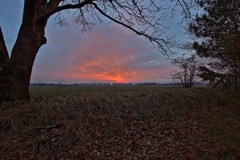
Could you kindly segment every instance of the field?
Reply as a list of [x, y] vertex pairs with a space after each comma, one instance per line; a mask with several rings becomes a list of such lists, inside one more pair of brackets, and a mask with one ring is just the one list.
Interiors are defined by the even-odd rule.
[[153, 86], [146, 86], [142, 85], [144, 86], [55, 86], [43, 87], [35, 86], [30, 88], [30, 90], [31, 94], [36, 95], [62, 95], [70, 93], [78, 92], [85, 93], [101, 93], [99, 92], [106, 93], [112, 93], [117, 92], [115, 93], [122, 92], [136, 92], [147, 91], [166, 90], [173, 90], [180, 87], [171, 87]]
[[103, 159], [142, 159], [214, 159], [218, 160], [233, 159], [240, 159], [240, 104], [238, 99], [221, 90], [211, 90], [205, 87], [187, 89], [175, 87], [133, 86], [122, 86], [108, 87], [96, 86], [92, 87], [31, 87], [32, 98], [28, 101], [19, 101], [4, 103], [0, 105], [1, 110], [0, 117], [0, 155], [1, 159]]

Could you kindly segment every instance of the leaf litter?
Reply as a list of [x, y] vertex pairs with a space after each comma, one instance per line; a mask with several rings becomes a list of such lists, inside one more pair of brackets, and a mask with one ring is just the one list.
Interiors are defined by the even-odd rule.
[[168, 92], [154, 91], [143, 91], [141, 92], [113, 93], [74, 93], [61, 96], [51, 96], [53, 97], [41, 96], [33, 97], [29, 102], [21, 101], [5, 103], [1, 104], [0, 125], [0, 155], [1, 159], [95, 159], [103, 160], [110, 159], [127, 159], [125, 160], [154, 159], [218, 159], [239, 159], [239, 153], [232, 151], [228, 151], [221, 145], [226, 143], [221, 143], [213, 137], [214, 132], [205, 125], [212, 113], [217, 113], [205, 110], [209, 100], [205, 97], [190, 94], [177, 94]]

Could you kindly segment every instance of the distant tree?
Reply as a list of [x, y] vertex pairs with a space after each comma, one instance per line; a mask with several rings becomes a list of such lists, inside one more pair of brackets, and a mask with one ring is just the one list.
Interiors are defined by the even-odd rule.
[[57, 80], [57, 84], [56, 85], [57, 89], [56, 92], [58, 92], [67, 86], [66, 83], [66, 81], [62, 80]]
[[187, 58], [184, 58], [184, 54], [182, 57], [179, 57], [172, 60], [171, 63], [179, 68], [179, 71], [174, 71], [172, 75], [171, 75], [174, 82], [179, 82], [181, 83], [183, 87], [187, 88], [191, 88], [193, 85], [195, 80], [197, 68], [197, 60], [196, 55], [193, 55]]
[[214, 87], [221, 83], [225, 86], [233, 86], [235, 91], [239, 90], [240, 76], [240, 12], [240, 0], [198, 0], [197, 3], [202, 9], [200, 15], [197, 14], [196, 17], [189, 26], [190, 32], [200, 39], [194, 42], [193, 46], [198, 56], [209, 59], [209, 63], [199, 67], [199, 76], [204, 80], [209, 82]]
[[[172, 45], [171, 39], [163, 36], [164, 25], [162, 24], [162, 20], [167, 10], [158, 4], [165, 3], [164, 0], [160, 1], [152, 0], [24, 0], [24, 5], [22, 21], [15, 45], [13, 46], [11, 54], [8, 53], [1, 28], [0, 29], [0, 102], [3, 101], [21, 99], [27, 99], [30, 97], [29, 88], [30, 79], [35, 58], [41, 46], [47, 43], [47, 40], [45, 36], [45, 28], [51, 16], [56, 15], [57, 22], [61, 25], [65, 23], [62, 11], [66, 10], [71, 11], [73, 10], [73, 20], [83, 31], [87, 31], [91, 30], [93, 26], [103, 21], [103, 17], [113, 22], [125, 27], [138, 35], [143, 36], [149, 40], [152, 43], [157, 46], [162, 53], [166, 53]], [[176, 4], [181, 5], [185, 12], [187, 7], [185, 1], [185, 0], [175, 0]], [[1, 6], [5, 8], [9, 6]]]
[[40, 77], [36, 77], [35, 79], [37, 83], [38, 87], [38, 89], [37, 93], [39, 94], [44, 83], [42, 79]]

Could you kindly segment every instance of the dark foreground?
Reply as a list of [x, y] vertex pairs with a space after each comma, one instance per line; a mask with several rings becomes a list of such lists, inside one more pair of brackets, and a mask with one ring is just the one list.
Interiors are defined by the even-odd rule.
[[238, 103], [225, 100], [223, 95], [216, 96], [216, 94], [194, 90], [171, 90], [158, 90], [141, 91], [133, 92], [109, 92], [79, 93], [77, 92], [59, 96], [35, 96], [29, 102], [19, 101], [12, 103], [5, 103], [1, 105], [0, 122], [0, 159], [100, 159], [104, 160], [109, 159], [130, 159], [134, 160], [151, 159], [216, 159], [240, 159], [240, 107]]

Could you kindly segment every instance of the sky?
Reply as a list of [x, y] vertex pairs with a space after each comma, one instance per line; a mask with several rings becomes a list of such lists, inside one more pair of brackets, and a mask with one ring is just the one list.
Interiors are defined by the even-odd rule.
[[[41, 47], [34, 63], [31, 80], [31, 82], [52, 83], [63, 81], [67, 83], [97, 83], [101, 82], [118, 83], [127, 83], [150, 82], [164, 83], [172, 81], [170, 75], [172, 71], [177, 69], [167, 59], [167, 57], [162, 55], [147, 39], [135, 35], [125, 28], [116, 24], [104, 24], [95, 26], [91, 32], [82, 33], [77, 26], [69, 22], [67, 26], [63, 26], [55, 25], [54, 16], [49, 20], [46, 31], [47, 44]], [[23, 0], [2, 0], [0, 3], [0, 25], [2, 29], [8, 50], [10, 53], [15, 42], [22, 19]], [[178, 38], [182, 38], [184, 35], [184, 30], [175, 25], [178, 20], [173, 18], [165, 23], [171, 27], [169, 31], [170, 35], [174, 35]]]

